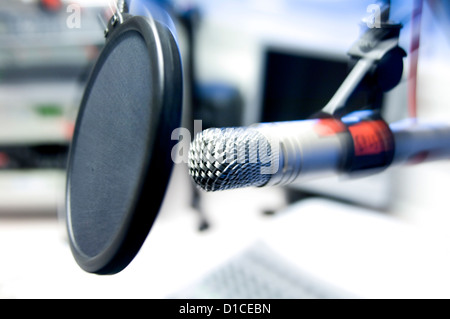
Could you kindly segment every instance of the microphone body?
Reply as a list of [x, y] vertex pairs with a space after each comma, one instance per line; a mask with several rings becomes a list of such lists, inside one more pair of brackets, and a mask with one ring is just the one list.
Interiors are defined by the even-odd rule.
[[363, 111], [351, 114], [341, 119], [329, 118], [288, 122], [262, 123], [249, 127], [208, 129], [198, 134], [192, 142], [189, 157], [189, 173], [198, 186], [207, 191], [214, 191], [254, 186], [279, 186], [320, 177], [344, 173], [363, 172], [371, 173], [382, 170], [389, 166], [410, 163], [414, 163], [445, 158], [450, 158], [450, 125], [426, 124], [404, 121], [389, 125], [380, 118], [368, 112]]

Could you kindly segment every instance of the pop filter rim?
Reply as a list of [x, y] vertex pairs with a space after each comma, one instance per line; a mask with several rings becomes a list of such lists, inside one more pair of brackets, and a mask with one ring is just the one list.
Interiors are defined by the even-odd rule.
[[[81, 104], [70, 151], [67, 174], [66, 197], [67, 230], [69, 235], [69, 241], [73, 256], [80, 267], [87, 272], [105, 275], [118, 273], [128, 266], [140, 249], [146, 238], [157, 216], [163, 201], [170, 177], [173, 165], [170, 155], [174, 143], [171, 139], [171, 132], [181, 124], [182, 85], [182, 71], [180, 55], [177, 44], [171, 32], [164, 26], [149, 18], [138, 16], [134, 16], [127, 19], [119, 26], [109, 33], [105, 46], [91, 73]], [[75, 156], [78, 144], [78, 134], [88, 100], [95, 83], [96, 78], [116, 45], [130, 32], [137, 32], [144, 41], [150, 57], [152, 89], [150, 101], [145, 101], [144, 107], [151, 107], [153, 115], [149, 118], [150, 132], [149, 142], [144, 153], [143, 164], [137, 188], [132, 199], [133, 204], [130, 211], [126, 213], [119, 230], [114, 233], [112, 241], [99, 253], [94, 256], [88, 256], [78, 245], [72, 222], [72, 216], [77, 213], [72, 210], [72, 202], [79, 199], [72, 198], [72, 187], [71, 183]]]

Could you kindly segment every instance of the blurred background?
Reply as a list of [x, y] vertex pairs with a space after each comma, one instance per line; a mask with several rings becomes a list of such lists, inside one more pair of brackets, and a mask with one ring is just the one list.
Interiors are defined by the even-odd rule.
[[[447, 249], [450, 212], [447, 192], [450, 187], [450, 165], [447, 161], [390, 169], [378, 175], [354, 178], [328, 178], [282, 188], [249, 189], [207, 194], [195, 190], [183, 164], [176, 166], [162, 210], [141, 252], [127, 269], [114, 277], [100, 277], [83, 273], [73, 260], [67, 241], [64, 223], [65, 167], [78, 109], [89, 73], [103, 46], [105, 25], [112, 14], [108, 1], [2, 0], [0, 4], [0, 298], [82, 298], [259, 297], [258, 289], [243, 295], [244, 275], [233, 273], [234, 284], [223, 275], [243, 257], [256, 254], [265, 260], [279, 260], [279, 266], [301, 275], [285, 280], [259, 268], [247, 260], [246, 272], [261, 274], [279, 290], [293, 292], [274, 296], [337, 297], [450, 297]], [[169, 6], [176, 28], [185, 70], [184, 126], [191, 127], [195, 118], [203, 121], [203, 128], [246, 125], [258, 122], [304, 119], [323, 108], [350, 71], [348, 50], [360, 35], [362, 20], [370, 15], [366, 10], [375, 0], [195, 0], [160, 1]], [[450, 122], [450, 93], [448, 89], [450, 69], [450, 7], [446, 1], [430, 0], [423, 3], [418, 79], [418, 119], [443, 122]], [[410, 59], [406, 56], [402, 82], [383, 97], [383, 114], [388, 123], [408, 118], [407, 83]], [[409, 53], [412, 35], [411, 22], [414, 1], [392, 0], [391, 20], [403, 23], [399, 45]], [[261, 254], [261, 246], [272, 247]]]

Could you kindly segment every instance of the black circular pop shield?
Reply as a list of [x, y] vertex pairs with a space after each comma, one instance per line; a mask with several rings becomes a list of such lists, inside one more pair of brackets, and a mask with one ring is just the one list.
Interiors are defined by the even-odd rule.
[[172, 131], [180, 125], [182, 98], [182, 76], [180, 56], [177, 44], [172, 34], [165, 26], [148, 18], [136, 16], [128, 19], [109, 34], [104, 48], [90, 76], [79, 111], [70, 152], [67, 180], [67, 226], [72, 253], [80, 267], [89, 273], [104, 274], [114, 274], [124, 269], [136, 255], [148, 234], [162, 204], [172, 169], [171, 150], [174, 144], [171, 138]]

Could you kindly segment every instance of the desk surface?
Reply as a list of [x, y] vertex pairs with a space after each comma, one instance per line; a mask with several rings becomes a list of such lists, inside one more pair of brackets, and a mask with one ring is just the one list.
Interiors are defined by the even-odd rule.
[[174, 179], [171, 184], [163, 209], [141, 251], [131, 265], [120, 274], [110, 277], [101, 277], [85, 273], [75, 264], [66, 240], [63, 224], [55, 219], [8, 220], [0, 218], [0, 252], [2, 259], [0, 266], [0, 297], [7, 298], [164, 298], [192, 284], [257, 241], [262, 241], [303, 271], [315, 277], [358, 296], [370, 298], [450, 298], [449, 286], [450, 282], [448, 236], [419, 229], [375, 212], [322, 199], [305, 200], [281, 210], [276, 216], [265, 216], [260, 213], [265, 209], [276, 209], [283, 205], [282, 195], [275, 189], [253, 189], [204, 195], [202, 202], [212, 223], [211, 229], [200, 234], [197, 229], [198, 216], [185, 205], [189, 202], [189, 195], [179, 189], [186, 186], [186, 181]]

